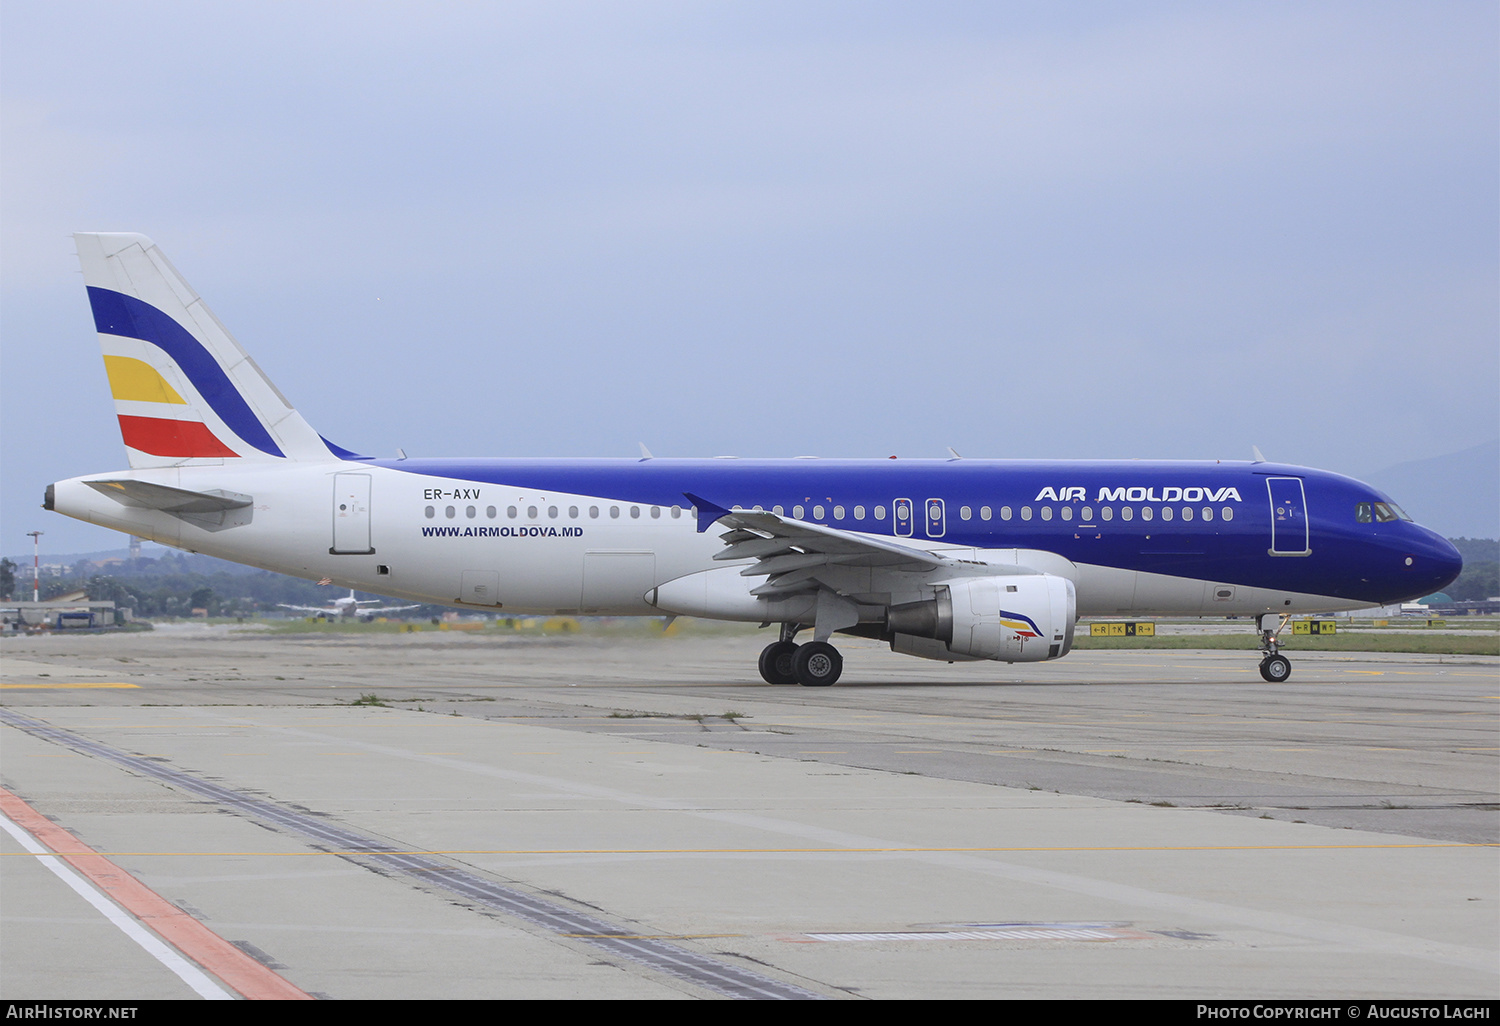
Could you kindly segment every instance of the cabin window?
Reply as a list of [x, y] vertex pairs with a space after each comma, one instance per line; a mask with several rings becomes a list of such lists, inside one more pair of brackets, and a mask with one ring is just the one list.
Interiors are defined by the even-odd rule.
[[[682, 511], [680, 506], [675, 505], [670, 509], [670, 514], [673, 519], [680, 519]], [[780, 511], [779, 506], [777, 510], [778, 514]]]
[[877, 520], [884, 520], [886, 516], [886, 508], [882, 505], [877, 505], [874, 509], [874, 515]]
[[1182, 519], [1189, 522], [1194, 519], [1194, 511], [1192, 507], [1184, 507], [1182, 510]]
[[473, 520], [477, 514], [477, 508], [471, 505], [466, 507], [466, 517]]
[[835, 519], [840, 520], [844, 519], [845, 515], [845, 508], [841, 505], [836, 505], [833, 510]]
[[455, 506], [449, 506], [445, 507], [445, 516], [450, 519], [454, 518], [456, 514]]
[[814, 519], [824, 519], [825, 511], [824, 507], [822, 505], [818, 505], [813, 508], [813, 515]]
[[784, 507], [778, 504], [772, 507], [772, 511], [775, 515], [779, 516], [784, 515]]
[[1023, 521], [1030, 521], [1032, 518], [1032, 510], [1030, 506], [1023, 506], [1021, 509], [1021, 517]]
[[1061, 518], [1065, 521], [1071, 521], [1073, 518], [1073, 511], [1071, 507], [1064, 507], [1060, 510]]
[[431, 519], [435, 517], [435, 507], [431, 505], [425, 506], [425, 514], [426, 518]]
[[1213, 509], [1210, 507], [1204, 507], [1202, 510], [1202, 519], [1206, 522], [1213, 520]]
[[595, 506], [591, 506], [589, 509], [589, 518], [598, 518], [599, 514], [599, 507]]
[[609, 509], [609, 514], [611, 518], [619, 518], [620, 514], [620, 508], [617, 506], [611, 506]]
[[1040, 509], [1041, 516], [1044, 521], [1051, 521], [1053, 517], [1053, 509], [1049, 506], [1045, 506]]
[[514, 520], [518, 514], [517, 506], [509, 506], [507, 509], [507, 517]]
[[549, 518], [556, 519], [559, 515], [559, 510], [557, 506], [549, 506], [548, 513]]
[[980, 516], [983, 521], [990, 521], [992, 518], [992, 509], [988, 506], [983, 506], [980, 510]]
[[1111, 521], [1114, 515], [1112, 507], [1102, 507], [1099, 513], [1103, 521]]
[[660, 519], [661, 510], [659, 506], [654, 505], [650, 507], [650, 515], [652, 519]]
[[527, 509], [527, 519], [533, 521], [538, 518], [538, 508], [535, 506], [529, 506]]
[[1087, 506], [1082, 508], [1081, 515], [1082, 520], [1089, 521], [1093, 519], [1093, 512], [1092, 508]]
[[865, 519], [866, 515], [866, 510], [864, 506], [860, 505], [856, 505], [853, 511], [855, 519], [861, 521]]
[[1133, 507], [1122, 507], [1120, 514], [1122, 521], [1129, 521], [1133, 519], [1134, 514]]
[[967, 521], [972, 519], [972, 508], [966, 505], [960, 507], [959, 513], [962, 520]]
[[1225, 521], [1229, 521], [1233, 519], [1233, 508], [1226, 506], [1221, 509], [1221, 519]]
[[1152, 521], [1154, 514], [1153, 507], [1144, 507], [1141, 511], [1141, 517], [1143, 521]]
[[630, 508], [630, 517], [637, 520], [640, 516], [640, 507], [633, 504]]
[[804, 515], [804, 507], [800, 505], [793, 506], [793, 519], [803, 519]]
[[1161, 512], [1161, 516], [1164, 521], [1171, 521], [1174, 516], [1174, 511], [1172, 507], [1168, 506], [1164, 506]]

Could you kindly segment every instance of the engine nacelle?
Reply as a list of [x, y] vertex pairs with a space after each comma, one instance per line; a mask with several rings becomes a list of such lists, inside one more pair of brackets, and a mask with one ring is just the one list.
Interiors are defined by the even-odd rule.
[[[1049, 573], [956, 579], [937, 585], [933, 599], [893, 606], [887, 612], [886, 629], [895, 636], [892, 649], [927, 658], [963, 657], [1014, 662], [1042, 661], [1062, 657], [1072, 649], [1076, 619], [1076, 592], [1072, 581]], [[947, 655], [933, 645], [920, 643], [913, 639], [929, 639], [942, 643]]]

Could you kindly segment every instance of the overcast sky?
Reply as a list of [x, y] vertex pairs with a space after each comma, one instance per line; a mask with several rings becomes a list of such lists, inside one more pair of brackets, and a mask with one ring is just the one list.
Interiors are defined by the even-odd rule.
[[0, 552], [26, 551], [29, 529], [54, 553], [118, 547], [122, 537], [37, 509], [48, 481], [123, 467], [124, 456], [69, 232], [136, 231], [151, 235], [305, 417], [341, 446], [386, 455], [635, 455], [641, 440], [658, 456], [936, 456], [1096, 458], [1269, 458], [1358, 474], [1487, 442], [1500, 432], [1500, 19], [1494, 2], [771, 3], [113, 3], [6, 1], [0, 8], [0, 372]]

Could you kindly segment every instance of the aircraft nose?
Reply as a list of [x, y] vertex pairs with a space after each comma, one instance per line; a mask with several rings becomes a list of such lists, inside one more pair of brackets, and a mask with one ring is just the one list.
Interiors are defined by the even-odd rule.
[[1406, 568], [1424, 582], [1425, 594], [1436, 593], [1454, 581], [1463, 569], [1463, 559], [1457, 549], [1446, 539], [1429, 531], [1424, 544], [1414, 545], [1415, 550], [1404, 557]]

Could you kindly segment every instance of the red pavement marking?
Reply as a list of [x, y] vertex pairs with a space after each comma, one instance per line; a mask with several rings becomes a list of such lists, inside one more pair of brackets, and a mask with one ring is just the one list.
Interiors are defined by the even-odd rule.
[[73, 834], [45, 818], [8, 790], [0, 788], [0, 810], [75, 868], [112, 899], [174, 947], [247, 999], [313, 1000], [309, 995], [204, 926], [78, 839]]

